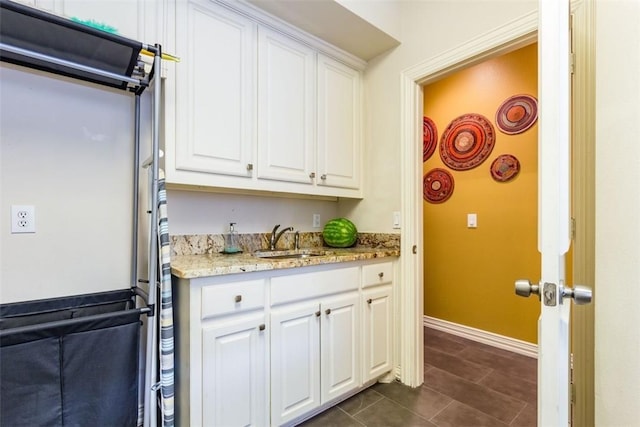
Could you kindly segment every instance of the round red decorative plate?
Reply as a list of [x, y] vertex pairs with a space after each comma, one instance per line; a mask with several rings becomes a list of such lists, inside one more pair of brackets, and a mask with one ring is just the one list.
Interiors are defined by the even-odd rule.
[[432, 203], [443, 203], [451, 197], [454, 187], [454, 180], [452, 175], [447, 170], [439, 168], [434, 168], [425, 174], [423, 180], [423, 196], [426, 201]]
[[437, 135], [437, 128], [434, 122], [429, 118], [425, 116], [423, 119], [423, 162], [427, 160], [431, 157], [435, 150], [437, 143], [438, 136]]
[[530, 128], [536, 121], [538, 116], [537, 99], [532, 96], [524, 94], [520, 94], [508, 98], [501, 104], [496, 113], [496, 124], [501, 131], [506, 134], [518, 134], [523, 132]]
[[458, 117], [449, 124], [442, 135], [440, 145], [440, 155], [443, 162], [452, 169], [457, 170], [468, 170], [476, 167], [482, 163], [490, 154], [495, 144], [495, 132], [493, 127], [487, 118], [479, 114], [474, 114], [470, 113]]
[[518, 174], [520, 170], [520, 164], [518, 160], [515, 156], [509, 154], [505, 154], [497, 157], [492, 163], [490, 169], [492, 178], [499, 182], [507, 182], [515, 178]]

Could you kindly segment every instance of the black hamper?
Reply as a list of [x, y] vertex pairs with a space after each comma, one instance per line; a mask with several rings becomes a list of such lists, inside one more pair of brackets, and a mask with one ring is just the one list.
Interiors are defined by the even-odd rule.
[[136, 308], [132, 290], [125, 290], [0, 305], [0, 426], [136, 426], [138, 409], [138, 364], [141, 309]]

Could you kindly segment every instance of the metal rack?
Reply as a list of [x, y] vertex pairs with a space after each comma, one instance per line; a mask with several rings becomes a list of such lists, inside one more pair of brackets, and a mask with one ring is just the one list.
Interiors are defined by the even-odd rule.
[[[162, 54], [160, 45], [149, 45], [81, 24], [49, 13], [7, 0], [0, 0], [0, 60], [22, 66], [118, 89], [132, 94], [135, 98], [135, 115], [133, 205], [133, 225], [131, 247], [131, 292], [145, 301], [145, 306], [134, 309], [140, 314], [145, 314], [150, 317], [157, 314], [158, 254], [158, 204], [160, 111], [161, 87], [159, 75]], [[149, 232], [147, 278], [141, 281], [137, 276], [138, 264], [137, 260], [139, 223], [138, 219], [140, 174], [140, 96], [149, 87], [153, 92], [150, 180]], [[150, 320], [147, 335], [147, 360], [145, 368], [145, 425], [155, 425], [155, 400], [150, 396], [155, 385], [156, 357], [157, 352], [155, 322]], [[38, 328], [67, 326], [82, 321], [97, 321], [106, 318], [129, 314], [133, 310], [123, 310], [105, 314], [95, 314], [79, 319], [59, 320], [36, 325], [19, 326], [0, 331], [0, 338], [14, 334], [32, 331]], [[148, 295], [137, 286], [139, 282], [149, 282]], [[149, 63], [141, 59], [146, 57], [150, 59]]]

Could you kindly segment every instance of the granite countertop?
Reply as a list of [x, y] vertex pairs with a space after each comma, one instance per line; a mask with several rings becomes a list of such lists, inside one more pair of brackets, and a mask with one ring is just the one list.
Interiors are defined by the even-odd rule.
[[[226, 254], [216, 253], [173, 255], [171, 259], [171, 273], [177, 277], [187, 279], [241, 273], [282, 269], [364, 260], [387, 257], [396, 257], [400, 255], [400, 250], [396, 248], [364, 247], [358, 246], [353, 248], [342, 249], [322, 247], [323, 248], [313, 247], [299, 250], [298, 252], [311, 251], [316, 252], [322, 252], [322, 255], [300, 258], [272, 259], [258, 257], [251, 253]], [[282, 253], [294, 253], [297, 251], [278, 251]]]

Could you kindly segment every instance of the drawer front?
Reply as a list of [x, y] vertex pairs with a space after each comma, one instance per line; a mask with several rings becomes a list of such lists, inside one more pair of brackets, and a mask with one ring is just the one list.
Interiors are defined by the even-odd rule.
[[353, 290], [357, 290], [359, 282], [359, 267], [350, 267], [311, 273], [298, 274], [279, 277], [275, 277], [271, 279], [271, 304], [276, 305], [282, 303], [294, 301]]
[[202, 289], [202, 305], [201, 307], [202, 319], [217, 316], [236, 313], [262, 308], [264, 307], [265, 297], [265, 281], [261, 279], [257, 280], [243, 281], [217, 285], [207, 286]]
[[393, 262], [385, 262], [362, 266], [363, 275], [362, 273], [363, 280], [362, 284], [363, 288], [392, 283], [393, 277]]

